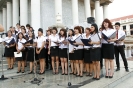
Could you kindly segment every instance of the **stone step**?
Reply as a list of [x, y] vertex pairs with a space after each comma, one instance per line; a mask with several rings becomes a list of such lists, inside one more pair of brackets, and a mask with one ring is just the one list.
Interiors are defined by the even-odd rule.
[[[113, 78], [111, 79], [103, 77], [106, 75], [104, 73], [104, 75], [101, 79], [97, 81], [97, 80], [91, 82], [81, 87], [78, 88], [89, 88], [91, 85], [91, 88], [113, 88], [119, 85], [119, 84], [133, 76], [133, 65], [131, 60], [129, 63], [128, 61], [129, 67], [130, 65], [129, 71], [130, 69], [130, 72], [126, 72], [124, 68], [123, 67], [122, 65], [121, 69], [121, 70], [117, 72], [115, 72]], [[125, 88], [129, 88], [131, 87], [122, 87]], [[116, 87], [119, 88], [123, 88], [121, 87]], [[121, 61], [121, 66], [122, 64], [122, 63]], [[133, 88], [132, 86], [131, 88], [132, 88]]]

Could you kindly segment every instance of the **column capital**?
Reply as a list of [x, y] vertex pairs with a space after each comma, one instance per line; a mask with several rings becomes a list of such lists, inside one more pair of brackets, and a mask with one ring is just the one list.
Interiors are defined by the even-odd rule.
[[111, 4], [109, 2], [105, 2], [100, 4], [102, 6]]

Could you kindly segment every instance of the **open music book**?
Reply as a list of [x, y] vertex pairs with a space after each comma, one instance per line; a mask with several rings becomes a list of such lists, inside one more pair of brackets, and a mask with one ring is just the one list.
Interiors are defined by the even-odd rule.
[[22, 57], [22, 52], [18, 53], [19, 52], [14, 52], [14, 56], [17, 57]]
[[124, 40], [126, 37], [124, 34], [123, 36], [118, 39], [120, 41]]
[[[5, 41], [6, 45], [8, 45], [8, 46], [15, 43], [15, 39], [13, 37], [10, 41], [10, 42]], [[8, 41], [9, 41], [9, 40], [8, 39]]]
[[102, 32], [103, 39], [107, 41], [107, 40], [112, 39], [116, 37], [116, 30], [112, 35], [108, 37], [103, 33]]
[[91, 40], [91, 39], [81, 39], [81, 40], [85, 46], [92, 46], [94, 45], [87, 43], [92, 41]]

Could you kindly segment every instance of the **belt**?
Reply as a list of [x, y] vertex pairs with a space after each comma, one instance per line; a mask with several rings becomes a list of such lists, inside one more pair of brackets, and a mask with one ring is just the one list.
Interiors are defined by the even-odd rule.
[[90, 48], [84, 48], [84, 50], [90, 50]]
[[83, 49], [78, 49], [74, 48], [74, 50], [81, 50]]
[[93, 47], [90, 49], [99, 49], [101, 47]]
[[57, 46], [53, 46], [50, 48], [54, 48], [55, 49], [59, 47]]

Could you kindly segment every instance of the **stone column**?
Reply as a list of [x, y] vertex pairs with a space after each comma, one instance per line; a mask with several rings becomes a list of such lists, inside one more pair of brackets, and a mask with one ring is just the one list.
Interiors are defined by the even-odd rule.
[[[28, 0], [20, 0], [20, 24], [25, 26], [28, 22]], [[38, 1], [39, 0], [37, 0], [37, 1]]]
[[16, 27], [16, 24], [19, 23], [19, 0], [12, 0], [13, 6], [13, 26]]
[[7, 32], [9, 29], [11, 25], [12, 27], [12, 7], [11, 2], [7, 2]]
[[104, 20], [106, 18], [108, 18], [108, 3], [104, 3], [106, 4], [103, 4], [103, 16]]
[[0, 24], [3, 24], [2, 12], [2, 10], [0, 10]]
[[7, 9], [5, 7], [1, 10], [3, 10], [3, 22], [4, 32], [8, 31], [7, 30]]
[[99, 28], [101, 24], [100, 19], [100, 1], [99, 0], [95, 0], [95, 19], [98, 26]]
[[84, 0], [85, 8], [85, 19], [87, 20], [88, 17], [91, 17], [91, 11], [90, 4], [90, 0]]
[[62, 23], [62, 0], [55, 0], [55, 14], [56, 18], [54, 19], [56, 19], [56, 23]]
[[74, 25], [79, 23], [78, 10], [78, 0], [72, 0], [72, 12], [73, 24]]
[[[37, 33], [38, 29], [41, 27], [40, 20], [40, 0], [31, 0], [31, 25], [35, 31], [35, 33]], [[36, 34], [36, 35], [37, 35], [38, 34]]]
[[91, 11], [91, 16], [94, 17], [95, 17], [94, 14], [94, 8], [92, 8]]

